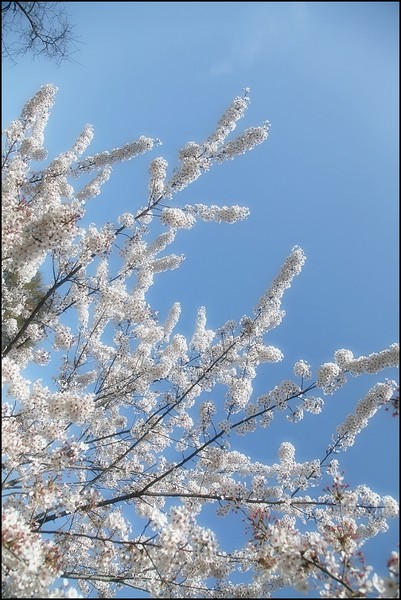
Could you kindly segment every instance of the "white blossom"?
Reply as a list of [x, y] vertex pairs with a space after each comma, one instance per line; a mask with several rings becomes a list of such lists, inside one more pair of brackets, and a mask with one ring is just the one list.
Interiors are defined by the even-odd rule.
[[369, 419], [373, 417], [381, 405], [387, 404], [390, 400], [396, 388], [396, 383], [392, 381], [388, 381], [384, 383], [379, 383], [372, 387], [364, 398], [358, 402], [354, 413], [348, 415], [343, 423], [337, 427], [337, 433], [342, 448], [345, 449], [354, 444], [356, 435], [363, 429], [367, 427]]
[[164, 329], [165, 339], [169, 339], [170, 335], [177, 324], [181, 313], [181, 306], [179, 302], [175, 302], [171, 308], [168, 315], [164, 325]]
[[343, 385], [346, 381], [345, 376], [338, 365], [334, 363], [325, 363], [319, 367], [317, 375], [317, 386], [321, 388], [325, 394], [332, 394], [337, 389]]
[[220, 206], [214, 205], [208, 206], [201, 204], [196, 204], [194, 205], [186, 205], [185, 209], [189, 214], [190, 216], [194, 215], [204, 221], [234, 223], [240, 220], [246, 219], [249, 215], [249, 208], [235, 205], [231, 206]]
[[206, 311], [205, 307], [200, 307], [197, 313], [197, 317], [195, 331], [191, 340], [190, 346], [197, 350], [201, 352], [205, 351], [209, 346], [215, 336], [215, 332], [212, 330], [206, 330]]
[[195, 223], [195, 218], [190, 214], [178, 208], [171, 208], [167, 207], [162, 210], [161, 216], [161, 220], [164, 225], [174, 228], [190, 229]]
[[295, 375], [303, 378], [304, 379], [310, 379], [311, 377], [311, 368], [309, 364], [305, 361], [304, 360], [300, 360], [295, 363], [294, 368], [294, 373]]

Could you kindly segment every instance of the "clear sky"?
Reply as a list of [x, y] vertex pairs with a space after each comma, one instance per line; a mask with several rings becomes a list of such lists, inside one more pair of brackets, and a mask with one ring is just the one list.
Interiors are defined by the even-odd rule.
[[[149, 297], [162, 319], [173, 302], [182, 301], [182, 316], [178, 330], [191, 334], [197, 307], [205, 304], [210, 328], [249, 313], [295, 244], [303, 247], [308, 263], [283, 300], [287, 315], [282, 325], [267, 338], [285, 353], [284, 363], [264, 368], [255, 383], [255, 394], [261, 394], [291, 375], [293, 363], [303, 357], [315, 367], [332, 359], [337, 348], [349, 348], [358, 356], [383, 349], [398, 339], [398, 246], [399, 82], [398, 78], [399, 2], [67, 2], [67, 11], [80, 41], [72, 62], [56, 65], [27, 56], [15, 66], [3, 65], [3, 124], [17, 117], [24, 103], [42, 84], [53, 83], [60, 88], [46, 134], [51, 156], [67, 149], [88, 121], [96, 130], [90, 153], [122, 145], [142, 135], [161, 138], [163, 146], [127, 164], [118, 165], [101, 195], [89, 204], [87, 222], [114, 221], [119, 214], [141, 207], [146, 201], [147, 169], [151, 156], [164, 155], [173, 169], [177, 152], [189, 140], [203, 142], [234, 97], [250, 86], [251, 105], [238, 130], [269, 120], [272, 125], [268, 141], [247, 155], [214, 168], [174, 199], [180, 207], [184, 203], [245, 204], [252, 210], [249, 220], [235, 225], [199, 224], [194, 230], [181, 232], [173, 252], [187, 255], [181, 269], [160, 275]], [[299, 461], [323, 456], [337, 425], [376, 381], [395, 375], [391, 373], [357, 379], [333, 397], [327, 397], [324, 415], [308, 417], [296, 426], [279, 419], [271, 429], [233, 441], [233, 445], [261, 461], [276, 461], [280, 441], [293, 441]], [[357, 445], [338, 457], [351, 484], [366, 483], [379, 492], [398, 496], [398, 434], [394, 420], [384, 411], [375, 417], [370, 427], [359, 436]], [[398, 541], [395, 527], [384, 545], [376, 539], [367, 548], [368, 557], [383, 573], [388, 553]]]

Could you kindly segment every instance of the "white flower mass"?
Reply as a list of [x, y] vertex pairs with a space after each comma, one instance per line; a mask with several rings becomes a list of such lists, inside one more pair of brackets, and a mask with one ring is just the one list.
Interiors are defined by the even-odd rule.
[[[290, 587], [306, 594], [316, 586], [322, 597], [395, 597], [399, 554], [389, 552], [387, 576], [378, 576], [361, 559], [364, 543], [388, 530], [388, 520], [398, 516], [397, 500], [362, 485], [347, 486], [336, 454], [350, 449], [378, 411], [396, 408], [397, 384], [388, 378], [370, 385], [341, 423], [334, 424], [330, 445], [311, 458], [291, 441], [269, 437], [273, 420], [290, 421], [289, 432], [304, 418], [312, 420], [326, 409], [322, 396], [333, 396], [354, 377], [381, 373], [398, 365], [398, 343], [359, 358], [347, 349], [336, 350], [333, 361], [312, 365], [300, 358], [283, 381], [273, 381], [276, 365], [284, 360], [284, 353], [268, 336], [284, 319], [283, 298], [305, 266], [306, 257], [301, 247], [295, 245], [250, 313], [217, 329], [209, 325], [205, 306], [200, 306], [190, 335], [178, 331], [185, 307], [178, 296], [162, 319], [150, 304], [159, 273], [179, 269], [185, 257], [169, 250], [183, 230], [192, 230], [199, 221], [234, 224], [249, 217], [249, 208], [233, 204], [174, 204], [178, 194], [210, 169], [247, 152], [268, 140], [269, 122], [232, 135], [250, 105], [249, 90], [235, 98], [204, 142], [189, 141], [180, 151], [173, 171], [161, 156], [150, 160], [147, 202], [122, 214], [115, 224], [81, 226], [88, 200], [100, 194], [116, 163], [129, 161], [159, 145], [158, 140], [143, 136], [118, 148], [84, 157], [94, 133], [89, 124], [69, 150], [38, 170], [36, 162], [45, 159], [44, 132], [57, 89], [47, 84], [24, 106], [20, 117], [6, 129], [3, 167], [2, 281], [3, 287], [3, 487], [2, 594], [6, 598], [112, 597], [120, 586], [145, 591], [153, 598], [269, 598], [277, 590]], [[260, 462], [239, 451], [243, 438], [257, 431], [264, 433], [266, 462]], [[221, 528], [209, 517], [213, 512], [235, 532], [236, 548], [228, 548]], [[256, 377], [260, 368], [272, 374], [265, 378], [266, 389], [261, 390]], [[40, 282], [43, 265], [51, 263], [51, 276]]]

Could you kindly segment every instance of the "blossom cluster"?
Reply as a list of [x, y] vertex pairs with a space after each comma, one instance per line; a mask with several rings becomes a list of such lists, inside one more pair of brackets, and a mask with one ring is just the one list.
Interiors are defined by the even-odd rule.
[[366, 396], [357, 403], [354, 413], [348, 415], [343, 423], [337, 427], [337, 432], [341, 447], [345, 449], [353, 445], [357, 434], [363, 429], [368, 426], [369, 421], [381, 406], [389, 403], [397, 387], [396, 381], [387, 381], [384, 383], [379, 383], [369, 390]]
[[171, 197], [175, 193], [182, 190], [195, 181], [205, 172], [209, 170], [214, 162], [220, 163], [228, 159], [232, 160], [236, 157], [256, 147], [267, 139], [271, 125], [267, 120], [262, 126], [249, 128], [232, 140], [226, 142], [227, 136], [236, 128], [238, 119], [243, 118], [250, 102], [250, 97], [246, 93], [243, 97], [236, 97], [231, 105], [224, 113], [218, 122], [214, 131], [203, 143], [189, 142], [179, 152], [180, 165], [175, 170], [170, 180], [160, 187], [160, 192], [166, 197]]
[[204, 221], [222, 222], [229, 223], [234, 223], [240, 220], [246, 219], [249, 215], [249, 208], [235, 205], [231, 206], [222, 206], [212, 205], [208, 206], [203, 204], [196, 204], [194, 205], [186, 205], [185, 209], [191, 216], [195, 216]]
[[369, 356], [361, 356], [355, 359], [351, 350], [346, 350], [342, 349], [335, 352], [335, 360], [338, 366], [342, 369], [350, 372], [353, 376], [358, 376], [364, 373], [369, 373], [374, 374], [379, 372], [386, 368], [398, 366], [399, 360], [399, 343], [394, 343], [387, 349], [380, 352], [371, 353]]
[[5, 508], [2, 514], [2, 577], [3, 593], [5, 597], [48, 597], [48, 587], [59, 574], [61, 558], [58, 548], [53, 542], [42, 542], [40, 535], [32, 533], [22, 514], [15, 508], [11, 506]]
[[306, 258], [303, 251], [300, 247], [296, 246], [292, 250], [291, 254], [287, 257], [278, 275], [259, 301], [255, 308], [255, 312], [257, 316], [254, 323], [255, 331], [258, 335], [264, 334], [271, 329], [277, 327], [281, 322], [285, 314], [281, 307], [281, 301], [285, 290], [291, 287], [294, 277], [299, 275], [306, 261]]

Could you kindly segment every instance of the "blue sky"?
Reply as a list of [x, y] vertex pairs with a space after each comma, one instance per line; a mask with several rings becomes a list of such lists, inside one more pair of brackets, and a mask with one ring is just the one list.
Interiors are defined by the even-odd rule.
[[[246, 155], [214, 168], [174, 199], [179, 207], [185, 203], [244, 204], [252, 211], [248, 221], [234, 225], [199, 224], [195, 230], [180, 233], [173, 252], [186, 254], [185, 264], [177, 271], [160, 275], [149, 297], [163, 319], [174, 300], [182, 301], [182, 316], [178, 329], [191, 335], [197, 307], [205, 304], [211, 328], [250, 312], [294, 245], [300, 245], [308, 257], [307, 265], [283, 300], [287, 315], [282, 325], [270, 334], [267, 341], [283, 349], [285, 362], [264, 368], [255, 383], [255, 394], [263, 393], [292, 374], [292, 364], [301, 357], [316, 367], [332, 358], [336, 348], [349, 348], [358, 356], [383, 349], [398, 339], [398, 244], [399, 82], [398, 78], [399, 4], [395, 2], [185, 2], [68, 2], [67, 9], [80, 41], [73, 61], [58, 68], [52, 63], [27, 56], [15, 66], [3, 65], [3, 124], [17, 117], [25, 101], [44, 83], [53, 83], [60, 88], [45, 137], [51, 156], [67, 149], [88, 121], [95, 127], [95, 137], [89, 153], [120, 146], [141, 135], [161, 138], [164, 146], [127, 164], [117, 165], [101, 196], [89, 204], [87, 222], [114, 221], [121, 212], [132, 211], [146, 202], [147, 170], [151, 156], [164, 155], [172, 170], [178, 150], [189, 140], [204, 141], [234, 97], [250, 86], [251, 105], [237, 132], [268, 119], [272, 125], [267, 143]], [[300, 461], [322, 456], [336, 426], [376, 381], [378, 377], [356, 379], [338, 395], [327, 398], [324, 414], [307, 418], [298, 426], [281, 421], [258, 435], [232, 440], [236, 447], [262, 461], [275, 461], [280, 441], [294, 441]], [[351, 484], [366, 483], [379, 492], [398, 496], [398, 436], [394, 419], [384, 412], [375, 416], [371, 427], [360, 435], [357, 445], [339, 457]], [[394, 527], [387, 541], [374, 540], [368, 549], [368, 557], [381, 570], [398, 537]], [[379, 377], [395, 377], [390, 371]]]

